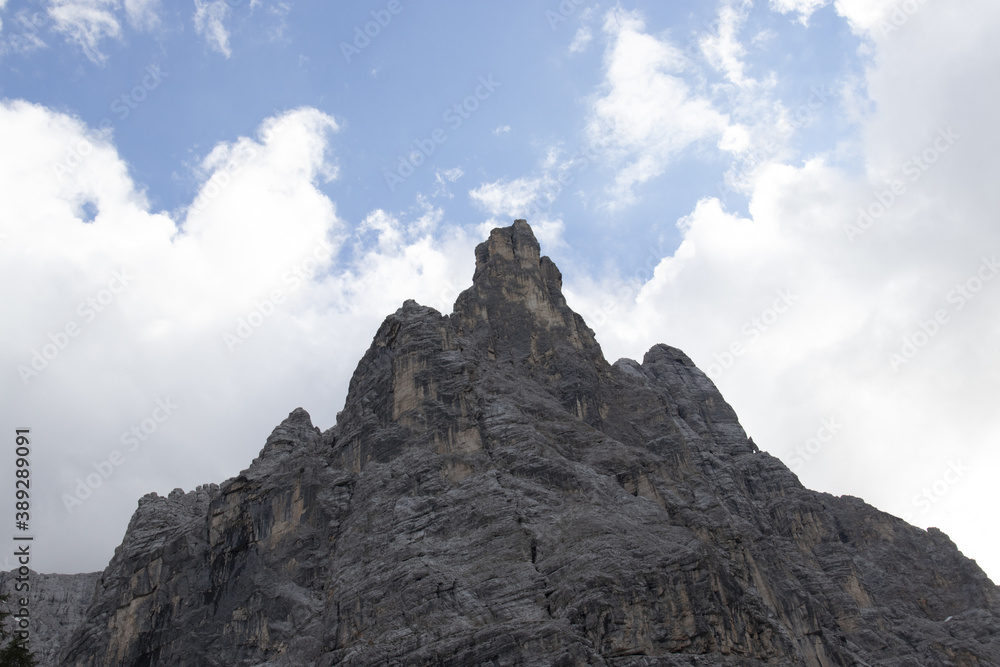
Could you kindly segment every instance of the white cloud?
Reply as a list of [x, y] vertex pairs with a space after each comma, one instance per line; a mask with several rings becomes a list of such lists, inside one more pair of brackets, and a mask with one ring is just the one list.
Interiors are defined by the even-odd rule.
[[454, 183], [464, 175], [464, 171], [459, 167], [442, 170], [436, 170], [435, 175], [435, 188], [432, 196], [447, 196], [450, 200], [453, 196], [448, 189], [448, 183]]
[[740, 125], [732, 125], [727, 127], [722, 137], [719, 142], [719, 147], [723, 150], [734, 153], [746, 152], [751, 146], [751, 141], [750, 134], [746, 128]]
[[424, 198], [418, 197], [416, 205], [410, 213], [410, 217], [417, 216], [410, 223], [404, 222], [399, 214], [390, 213], [382, 209], [378, 209], [368, 214], [358, 227], [358, 237], [363, 240], [370, 232], [374, 232], [375, 240], [373, 244], [360, 243], [357, 248], [359, 253], [373, 248], [383, 255], [406, 252], [407, 247], [432, 239], [434, 234], [443, 218], [443, 210], [430, 205]]
[[[746, 61], [748, 47], [739, 40], [751, 6], [749, 0], [728, 0], [719, 6], [717, 20], [712, 23], [711, 31], [698, 38], [698, 45], [708, 64], [723, 80], [710, 86], [714, 108], [728, 110], [727, 123], [717, 143], [719, 150], [729, 153], [732, 161], [715, 193], [739, 192], [750, 195], [757, 172], [773, 163], [782, 163], [802, 156], [796, 156], [793, 139], [799, 131], [813, 124], [827, 106], [843, 102], [839, 97], [847, 94], [847, 88], [824, 84], [801, 90], [787, 102], [777, 97], [779, 78], [774, 71], [764, 72], [756, 78], [748, 75]], [[756, 33], [748, 42], [751, 47], [758, 48], [773, 35], [767, 31]]]
[[378, 209], [370, 213], [360, 225], [359, 232], [375, 231], [377, 235], [377, 245], [380, 250], [398, 250], [403, 241], [403, 232], [398, 219], [382, 210]]
[[211, 48], [229, 58], [232, 52], [229, 44], [230, 34], [225, 22], [231, 13], [231, 9], [226, 0], [195, 0], [194, 24], [197, 32], [205, 38]]
[[681, 75], [687, 64], [682, 52], [674, 46], [645, 32], [645, 25], [638, 13], [611, 12], [607, 15], [604, 26], [610, 43], [605, 56], [605, 81], [600, 95], [593, 100], [588, 132], [591, 142], [621, 164], [608, 204], [613, 209], [635, 202], [634, 188], [662, 174], [668, 164], [684, 149], [699, 141], [720, 136], [728, 124], [727, 117], [715, 110], [710, 100], [695, 93]]
[[928, 0], [915, 0], [905, 3], [900, 0], [835, 0], [835, 6], [838, 14], [848, 19], [851, 27], [861, 34], [871, 33], [872, 37], [877, 35], [886, 36], [880, 29], [880, 25], [884, 22], [891, 28], [893, 24], [890, 19], [891, 15], [895, 12], [900, 12], [901, 18], [908, 18], [911, 12], [905, 11], [903, 7], [915, 7], [918, 11]]
[[[291, 4], [287, 2], [277, 2], [278, 3], [268, 5], [266, 13], [270, 24], [267, 29], [268, 39], [272, 42], [276, 42], [281, 41], [290, 43], [286, 34], [288, 27], [288, 23], [287, 19], [291, 9]], [[254, 0], [250, 6], [251, 11], [261, 4], [259, 0]], [[373, 70], [372, 74], [374, 77], [375, 73]]]
[[508, 226], [516, 219], [528, 219], [536, 237], [546, 250], [550, 251], [566, 245], [563, 236], [565, 229], [564, 221], [547, 210], [556, 197], [561, 194], [562, 186], [556, 174], [572, 165], [569, 161], [562, 159], [558, 151], [551, 149], [541, 165], [541, 175], [529, 178], [505, 179], [482, 184], [468, 193], [476, 206], [491, 216], [476, 227], [478, 237], [486, 238], [494, 227]]
[[159, 24], [160, 20], [158, 11], [160, 7], [160, 0], [124, 0], [124, 9], [129, 22], [133, 27], [140, 30], [153, 28]]
[[575, 177], [594, 159], [593, 155], [581, 152], [568, 155], [558, 146], [550, 146], [541, 160], [533, 176], [514, 179], [505, 179], [484, 183], [469, 192], [470, 198], [477, 207], [491, 215], [477, 227], [479, 234], [487, 236], [493, 227], [509, 225], [514, 219], [523, 218], [530, 222], [539, 241], [552, 248], [566, 245], [563, 236], [565, 225], [561, 215], [552, 211], [554, 202], [564, 193], [565, 187], [573, 182]]
[[119, 4], [119, 0], [51, 0], [47, 11], [55, 30], [64, 34], [71, 41], [77, 44], [91, 61], [98, 64], [104, 63], [108, 57], [100, 50], [101, 42], [107, 38], [119, 39], [122, 33], [121, 26], [115, 14]]
[[499, 126], [493, 130], [493, 135], [499, 136], [503, 134], [507, 134], [511, 132], [511, 125], [502, 125], [504, 126]]
[[814, 13], [819, 9], [829, 4], [829, 0], [769, 0], [769, 5], [772, 10], [784, 14], [795, 13], [799, 13], [799, 20], [803, 25], [807, 25], [810, 17]]
[[464, 171], [459, 167], [449, 168], [451, 169], [439, 170], [435, 173], [438, 181], [445, 180], [449, 182], [455, 182], [464, 175]]
[[741, 59], [747, 52], [738, 39], [738, 34], [746, 20], [750, 2], [741, 0], [738, 7], [735, 3], [728, 3], [721, 6], [719, 10], [717, 32], [705, 35], [699, 42], [699, 46], [711, 65], [724, 73], [728, 81], [743, 88], [751, 83], [745, 78], [744, 71], [745, 65]]
[[[552, 250], [566, 245], [565, 241], [563, 237], [565, 230], [565, 222], [560, 218], [553, 219], [543, 216], [532, 219], [531, 223], [534, 234], [545, 252], [551, 252]], [[495, 226], [506, 226], [512, 223], [510, 220], [499, 220]]]
[[592, 30], [587, 26], [581, 26], [577, 31], [572, 42], [569, 47], [570, 54], [583, 52], [591, 42], [593, 38]]
[[23, 54], [41, 48], [46, 45], [39, 35], [39, 31], [49, 20], [46, 13], [40, 11], [30, 12], [23, 10], [18, 10], [6, 25], [6, 31], [0, 34], [0, 56], [8, 54]]
[[493, 216], [513, 219], [526, 217], [529, 211], [535, 212], [546, 197], [546, 187], [549, 179], [540, 178], [522, 178], [511, 180], [500, 180], [484, 184], [470, 191], [469, 195], [475, 204]]
[[766, 28], [758, 31], [751, 39], [751, 44], [756, 48], [761, 48], [765, 46], [776, 39], [778, 35], [777, 32], [769, 28]]
[[[533, 233], [541, 246], [543, 254], [550, 253], [554, 250], [566, 247], [567, 244], [563, 236], [565, 232], [565, 222], [559, 217], [554, 218], [545, 213], [537, 212], [527, 220], [532, 228]], [[524, 217], [520, 215], [508, 216], [501, 215], [496, 217], [490, 217], [475, 226], [475, 233], [477, 238], [482, 239], [488, 238], [492, 229], [511, 225], [514, 220]]]
[[[106, 40], [121, 40], [124, 34], [122, 23], [122, 15], [135, 30], [149, 30], [159, 25], [160, 0], [48, 0], [46, 11], [55, 31], [62, 34], [71, 42], [80, 47], [88, 59], [97, 64], [104, 64], [108, 58], [101, 47]], [[18, 50], [23, 51], [42, 45], [36, 31], [40, 27], [39, 14], [30, 15], [22, 11], [19, 17], [23, 30]]]

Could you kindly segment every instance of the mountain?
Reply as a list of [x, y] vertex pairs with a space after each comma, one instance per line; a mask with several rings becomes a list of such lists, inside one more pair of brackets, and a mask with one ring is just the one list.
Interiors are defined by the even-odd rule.
[[652, 347], [641, 360], [606, 361], [593, 333], [562, 297], [560, 271], [541, 251], [528, 223], [519, 219], [477, 247], [473, 285], [460, 295], [450, 316], [409, 301], [383, 322], [350, 381], [348, 397], [334, 427], [322, 433], [299, 407], [274, 430], [249, 468], [223, 484], [141, 498], [120, 547], [96, 582], [82, 619], [51, 664], [86, 667], [353, 665], [879, 666], [1000, 666], [1000, 597], [997, 586], [938, 529], [920, 530], [855, 498], [809, 491], [782, 462], [755, 447], [712, 382], [679, 350], [662, 344]]

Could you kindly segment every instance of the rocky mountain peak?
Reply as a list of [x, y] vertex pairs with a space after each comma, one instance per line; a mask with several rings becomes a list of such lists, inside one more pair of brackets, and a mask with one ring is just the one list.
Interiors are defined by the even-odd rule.
[[479, 244], [476, 249], [476, 269], [473, 279], [474, 284], [484, 279], [484, 274], [495, 275], [506, 273], [504, 263], [513, 262], [523, 270], [530, 271], [537, 269], [541, 258], [539, 244], [526, 220], [518, 219], [510, 227], [493, 229], [488, 240]]
[[460, 295], [450, 316], [409, 300], [383, 321], [356, 370], [336, 426], [321, 434], [298, 408], [274, 430], [249, 468], [221, 485], [143, 498], [118, 550], [85, 601], [71, 604], [55, 591], [45, 599], [59, 653], [48, 651], [46, 666], [292, 665], [532, 665], [646, 667], [1000, 666], [1000, 595], [996, 586], [939, 531], [924, 531], [855, 499], [809, 491], [782, 462], [753, 445], [713, 383], [681, 350], [654, 345], [640, 362], [625, 359], [608, 366], [590, 329], [564, 302], [559, 271], [540, 251], [529, 225], [519, 219], [477, 247], [474, 284]]
[[572, 349], [571, 356], [582, 353], [590, 364], [608, 366], [593, 333], [580, 316], [570, 309], [562, 293], [562, 275], [550, 258], [541, 254], [538, 242], [526, 221], [518, 219], [509, 227], [493, 229], [488, 240], [476, 247], [476, 266], [472, 286], [461, 294], [455, 303], [456, 334], [467, 337], [484, 350], [491, 359], [499, 358], [535, 366], [546, 365], [546, 359], [566, 356], [560, 353]]

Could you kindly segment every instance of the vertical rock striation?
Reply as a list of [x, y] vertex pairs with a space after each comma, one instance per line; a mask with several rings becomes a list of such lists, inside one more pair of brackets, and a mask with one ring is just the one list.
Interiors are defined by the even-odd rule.
[[[44, 666], [57, 664], [56, 659], [60, 650], [72, 632], [87, 620], [85, 613], [94, 593], [95, 585], [101, 573], [67, 574], [40, 574], [30, 570], [27, 577], [30, 622], [29, 628], [30, 638], [29, 643], [30, 649], [40, 665]], [[0, 571], [0, 593], [10, 596], [5, 610], [15, 614], [17, 609], [15, 605], [25, 592], [16, 590], [18, 569], [7, 572]]]
[[84, 619], [52, 664], [84, 667], [178, 665], [358, 665], [875, 666], [1000, 665], [1000, 598], [997, 587], [938, 530], [923, 531], [854, 499], [808, 491], [780, 461], [755, 447], [714, 385], [681, 351], [661, 344], [650, 349], [641, 361], [606, 362], [593, 333], [563, 299], [560, 272], [540, 250], [528, 224], [518, 220], [477, 247], [474, 281], [447, 316], [409, 300], [383, 322], [351, 379], [348, 397], [334, 427], [322, 434], [299, 408], [274, 430], [250, 468], [219, 486], [144, 498], [108, 568], [100, 575]]

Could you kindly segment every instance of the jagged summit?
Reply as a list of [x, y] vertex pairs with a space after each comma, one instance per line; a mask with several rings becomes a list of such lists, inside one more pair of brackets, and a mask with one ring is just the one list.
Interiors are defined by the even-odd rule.
[[564, 302], [560, 273], [541, 252], [527, 222], [517, 221], [477, 247], [474, 285], [460, 295], [451, 316], [409, 301], [383, 321], [356, 370], [336, 425], [321, 435], [301, 407], [275, 428], [257, 459], [236, 478], [189, 493], [144, 499], [87, 604], [84, 617], [51, 664], [80, 666], [235, 665], [558, 665], [782, 667], [1000, 665], [1000, 592], [940, 531], [925, 532], [855, 499], [807, 491], [781, 462], [756, 448], [712, 382], [680, 350], [657, 344], [639, 361], [605, 362], [591, 330]]
[[566, 305], [561, 293], [562, 282], [561, 274], [549, 258], [541, 255], [539, 245], [530, 227], [525, 220], [518, 219], [511, 227], [493, 229], [488, 240], [479, 244], [475, 250], [476, 268], [473, 277], [473, 286], [460, 295], [456, 303], [456, 311], [472, 317], [475, 303], [493, 303], [505, 301], [522, 305], [544, 320], [553, 319], [555, 310]]
[[505, 264], [511, 261], [522, 270], [528, 272], [537, 271], [541, 264], [540, 246], [529, 224], [523, 219], [518, 219], [508, 228], [493, 228], [488, 239], [478, 245], [475, 251], [476, 259], [476, 267], [472, 282], [477, 285], [488, 275], [497, 275], [511, 270]]
[[511, 227], [492, 229], [489, 239], [476, 247], [476, 266], [472, 286], [459, 295], [455, 305], [459, 335], [470, 335], [486, 345], [493, 354], [499, 353], [517, 361], [537, 361], [540, 355], [568, 344], [577, 351], [584, 351], [593, 363], [606, 363], [593, 333], [579, 316], [568, 307], [562, 293], [562, 274], [548, 256], [541, 256], [539, 245], [527, 221], [518, 219]]

